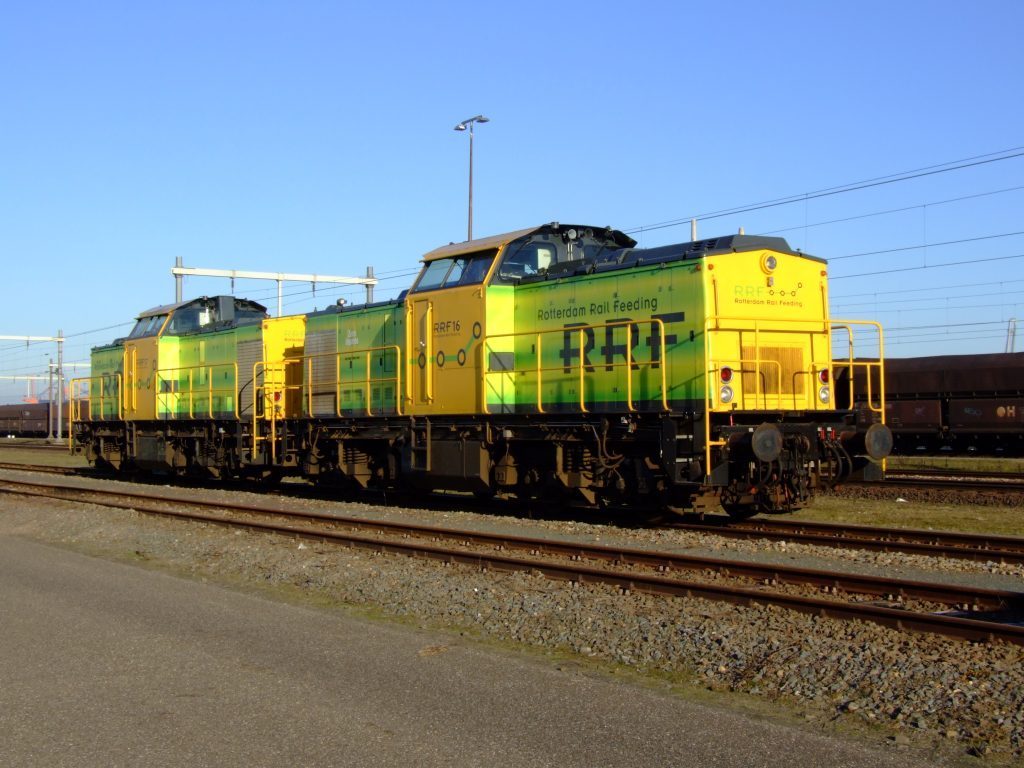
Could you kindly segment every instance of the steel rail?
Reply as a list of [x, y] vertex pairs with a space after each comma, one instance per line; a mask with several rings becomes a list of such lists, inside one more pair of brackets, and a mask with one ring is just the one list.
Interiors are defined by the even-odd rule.
[[901, 480], [917, 478], [932, 478], [940, 480], [944, 479], [952, 483], [962, 480], [1002, 480], [1007, 481], [1004, 486], [1013, 487], [1024, 482], [1024, 471], [978, 471], [966, 469], [912, 468], [902, 468], [886, 468], [885, 475], [887, 479], [897, 479]]
[[[864, 603], [849, 603], [699, 582], [633, 572], [614, 571], [580, 565], [575, 559], [567, 564], [419, 544], [406, 541], [390, 541], [334, 530], [290, 526], [204, 514], [140, 507], [140, 501], [181, 506], [195, 506], [279, 516], [289, 514], [303, 519], [362, 526], [372, 531], [394, 535], [446, 536], [461, 545], [485, 543], [500, 550], [512, 546], [538, 552], [567, 554], [573, 557], [614, 558], [616, 564], [646, 559], [646, 564], [662, 567], [719, 568], [727, 575], [776, 574], [776, 580], [789, 578], [794, 583], [820, 583], [799, 580], [801, 572], [815, 580], [828, 578], [834, 587], [848, 590], [845, 574], [693, 557], [657, 552], [462, 531], [287, 510], [168, 497], [157, 494], [129, 494], [100, 490], [3, 480], [2, 484], [21, 486], [21, 490], [0, 487], [0, 491], [89, 502], [141, 512], [366, 548], [374, 551], [419, 556], [502, 570], [536, 571], [554, 579], [614, 585], [622, 589], [678, 596], [694, 596], [745, 604], [771, 604], [821, 616], [866, 620], [905, 630], [939, 633], [977, 641], [1000, 639], [1024, 645], [1024, 626], [934, 613], [922, 613]], [[900, 581], [853, 575], [851, 583], [880, 582], [890, 595], [901, 591], [931, 600], [955, 594], [953, 599], [977, 606], [1020, 607], [1021, 593], [998, 590], [982, 590]], [[127, 497], [128, 501], [68, 498], [53, 491], [82, 496]]]
[[0, 450], [39, 450], [68, 452], [66, 441], [62, 441], [60, 444], [28, 443], [6, 442], [0, 442]]
[[1024, 563], [1024, 537], [880, 527], [802, 521], [753, 519], [740, 522], [718, 523], [671, 522], [668, 526], [675, 530], [686, 530], [744, 539], [757, 538], [843, 548], [859, 548], [874, 551], [907, 553], [937, 557], [1008, 563]]
[[68, 475], [81, 474], [84, 468], [63, 467], [59, 467], [47, 465], [32, 465], [17, 463], [0, 462], [0, 470], [35, 472], [51, 474]]
[[848, 482], [846, 486], [870, 487], [894, 489], [906, 488], [911, 489], [939, 489], [947, 491], [973, 491], [987, 493], [1019, 494], [1024, 493], [1024, 482], [1006, 480], [984, 479], [965, 477], [958, 478], [918, 477], [902, 476], [898, 477], [889, 477], [881, 481], [868, 481]]

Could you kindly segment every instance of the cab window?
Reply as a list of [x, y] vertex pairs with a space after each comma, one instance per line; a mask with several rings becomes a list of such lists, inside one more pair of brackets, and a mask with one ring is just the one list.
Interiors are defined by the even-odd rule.
[[167, 318], [166, 314], [161, 315], [154, 315], [138, 319], [137, 323], [127, 338], [134, 339], [152, 336], [157, 334]]
[[499, 267], [497, 282], [513, 282], [528, 276], [537, 274], [547, 269], [557, 261], [557, 251], [554, 243], [539, 241], [527, 241], [517, 246], [513, 244], [507, 251]]
[[474, 256], [466, 266], [461, 276], [460, 285], [468, 285], [479, 284], [486, 278], [494, 259], [496, 250], [484, 255]]
[[197, 330], [212, 323], [212, 312], [209, 307], [198, 305], [193, 305], [176, 310], [173, 314], [166, 333], [173, 335], [182, 334]]
[[451, 287], [479, 284], [485, 279], [496, 254], [496, 248], [486, 252], [430, 261], [424, 268], [412, 292], [419, 292]]
[[451, 267], [444, 281], [443, 286], [446, 287], [454, 285], [458, 285], [461, 278], [465, 270], [468, 259], [462, 257], [454, 259]]
[[416, 291], [432, 290], [440, 287], [452, 265], [452, 259], [438, 259], [426, 265], [414, 289]]

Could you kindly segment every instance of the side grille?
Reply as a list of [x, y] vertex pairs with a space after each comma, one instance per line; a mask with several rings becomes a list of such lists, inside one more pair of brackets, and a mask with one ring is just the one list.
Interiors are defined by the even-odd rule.
[[253, 411], [254, 384], [252, 380], [254, 365], [263, 359], [263, 346], [262, 339], [242, 341], [237, 345], [238, 365], [239, 415], [242, 419], [252, 419]]
[[[334, 356], [337, 351], [337, 332], [333, 329], [308, 334], [306, 338], [306, 366], [312, 365], [312, 400], [313, 416], [329, 417], [335, 415], [337, 409], [336, 396], [337, 362]], [[308, 372], [304, 376], [304, 381], [309, 381]]]

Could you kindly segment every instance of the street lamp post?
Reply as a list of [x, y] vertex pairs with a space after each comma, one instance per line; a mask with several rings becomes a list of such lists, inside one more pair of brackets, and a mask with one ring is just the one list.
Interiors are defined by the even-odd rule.
[[472, 240], [473, 202], [473, 127], [475, 123], [487, 123], [490, 119], [481, 115], [477, 115], [462, 122], [456, 125], [454, 130], [459, 131], [465, 131], [468, 127], [470, 140], [469, 149], [469, 182], [468, 205], [468, 217], [467, 240]]

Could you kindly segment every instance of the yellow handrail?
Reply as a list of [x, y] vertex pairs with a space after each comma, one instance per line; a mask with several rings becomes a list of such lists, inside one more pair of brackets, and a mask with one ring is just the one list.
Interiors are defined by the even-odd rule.
[[[263, 401], [267, 398], [266, 389], [266, 373], [275, 366], [280, 366], [282, 373], [284, 368], [284, 363], [268, 363], [264, 361], [258, 361], [253, 364], [253, 373], [252, 380], [253, 396], [252, 415], [253, 423], [251, 439], [252, 443], [251, 461], [255, 462], [259, 441], [270, 440], [271, 454], [271, 465], [276, 464], [276, 450], [277, 434], [276, 430], [277, 410], [273, 403], [270, 403], [270, 413], [267, 417], [267, 404]], [[260, 435], [259, 422], [261, 409], [259, 405], [263, 403], [263, 419], [270, 422], [269, 437], [264, 437]], [[264, 374], [264, 381], [263, 385], [258, 385], [259, 371], [262, 367]]]
[[122, 390], [122, 411], [134, 413], [137, 409], [137, 347], [124, 347], [122, 355], [122, 369], [124, 373], [124, 386]]
[[[880, 323], [876, 321], [856, 320], [832, 320], [830, 324], [830, 331], [846, 331], [848, 340], [848, 350], [847, 359], [842, 363], [850, 365], [849, 390], [849, 400], [852, 405], [855, 398], [854, 375], [856, 367], [865, 367], [867, 407], [871, 411], [879, 415], [881, 423], [885, 424], [885, 409], [884, 340], [884, 332]], [[874, 328], [877, 333], [879, 354], [877, 362], [869, 361], [856, 361], [854, 354], [854, 330], [852, 326], [869, 326]], [[877, 407], [872, 396], [873, 390], [873, 378], [871, 374], [876, 367], [878, 371], [879, 389], [879, 395]]]
[[[335, 416], [342, 417], [342, 385], [355, 385], [355, 377], [348, 379], [342, 377], [342, 359], [364, 356], [365, 374], [360, 386], [364, 391], [365, 415], [370, 416], [376, 415], [372, 409], [372, 386], [395, 382], [395, 413], [403, 416], [402, 401], [402, 349], [397, 345], [384, 345], [375, 347], [354, 349], [305, 356], [301, 357], [307, 372], [306, 380], [300, 387], [306, 389], [307, 414], [314, 415], [313, 398], [315, 385], [333, 385], [335, 400]], [[395, 376], [383, 377], [371, 376], [372, 354], [393, 352], [395, 361]], [[334, 359], [335, 371], [334, 381], [315, 382], [313, 374], [314, 361], [321, 358]], [[382, 409], [386, 405], [382, 396]], [[284, 388], [293, 389], [294, 385]]]
[[[610, 328], [627, 328], [626, 362], [600, 363], [604, 369], [626, 367], [627, 389], [626, 406], [629, 411], [637, 411], [633, 399], [633, 367], [647, 367], [653, 370], [656, 366], [660, 369], [661, 405], [664, 411], [670, 410], [667, 397], [667, 371], [664, 321], [654, 318], [643, 320], [628, 320], [566, 328], [556, 328], [539, 331], [525, 331], [483, 336], [481, 346], [482, 360], [481, 393], [482, 410], [486, 414], [490, 413], [487, 400], [487, 376], [509, 372], [491, 370], [487, 353], [493, 340], [533, 336], [536, 362], [533, 370], [536, 375], [536, 405], [538, 413], [545, 413], [543, 406], [543, 373], [557, 372], [564, 376], [567, 365], [543, 366], [543, 336], [551, 334], [563, 334], [569, 331], [577, 332], [579, 337], [578, 357], [575, 363], [579, 389], [579, 407], [582, 413], [588, 412], [585, 394], [587, 367], [597, 367], [585, 360], [586, 334], [597, 329]], [[633, 358], [628, 330], [636, 326], [638, 334], [641, 324], [648, 324], [658, 329], [659, 349], [658, 357], [645, 362], [638, 361]]]
[[[216, 418], [213, 405], [215, 393], [223, 397], [230, 394], [232, 402], [231, 412], [235, 419], [239, 419], [238, 400], [238, 367], [236, 362], [207, 365], [186, 366], [175, 368], [159, 369], [156, 373], [156, 383], [158, 412], [157, 417], [161, 416], [159, 410], [161, 405], [166, 412], [164, 416], [169, 420], [179, 419], [177, 403], [173, 398], [187, 395], [188, 411], [188, 419], [195, 419], [195, 403], [197, 390], [194, 382], [198, 372], [200, 381], [204, 372], [206, 376], [205, 389], [198, 390], [207, 396], [207, 407], [204, 416], [208, 418]], [[213, 370], [224, 368], [230, 369], [233, 375], [233, 384], [229, 387], [213, 387]], [[184, 392], [178, 387], [180, 375], [174, 375], [186, 371], [188, 386]], [[169, 386], [167, 391], [162, 391], [165, 383]]]
[[[99, 420], [103, 420], [105, 413], [105, 405], [108, 401], [112, 404], [116, 404], [116, 420], [123, 420], [122, 401], [122, 378], [120, 373], [109, 373], [85, 377], [78, 377], [69, 381], [69, 430], [75, 421], [84, 422], [90, 422], [94, 420], [92, 415], [93, 393], [93, 382], [98, 382], [99, 390]], [[103, 394], [108, 381], [113, 382], [114, 394], [110, 395]], [[82, 417], [82, 406], [84, 400], [86, 407], [86, 415]]]
[[425, 393], [427, 402], [433, 402], [434, 398], [433, 389], [433, 367], [434, 363], [433, 356], [433, 302], [428, 300], [425, 315], [425, 364], [423, 370], [425, 378]]

